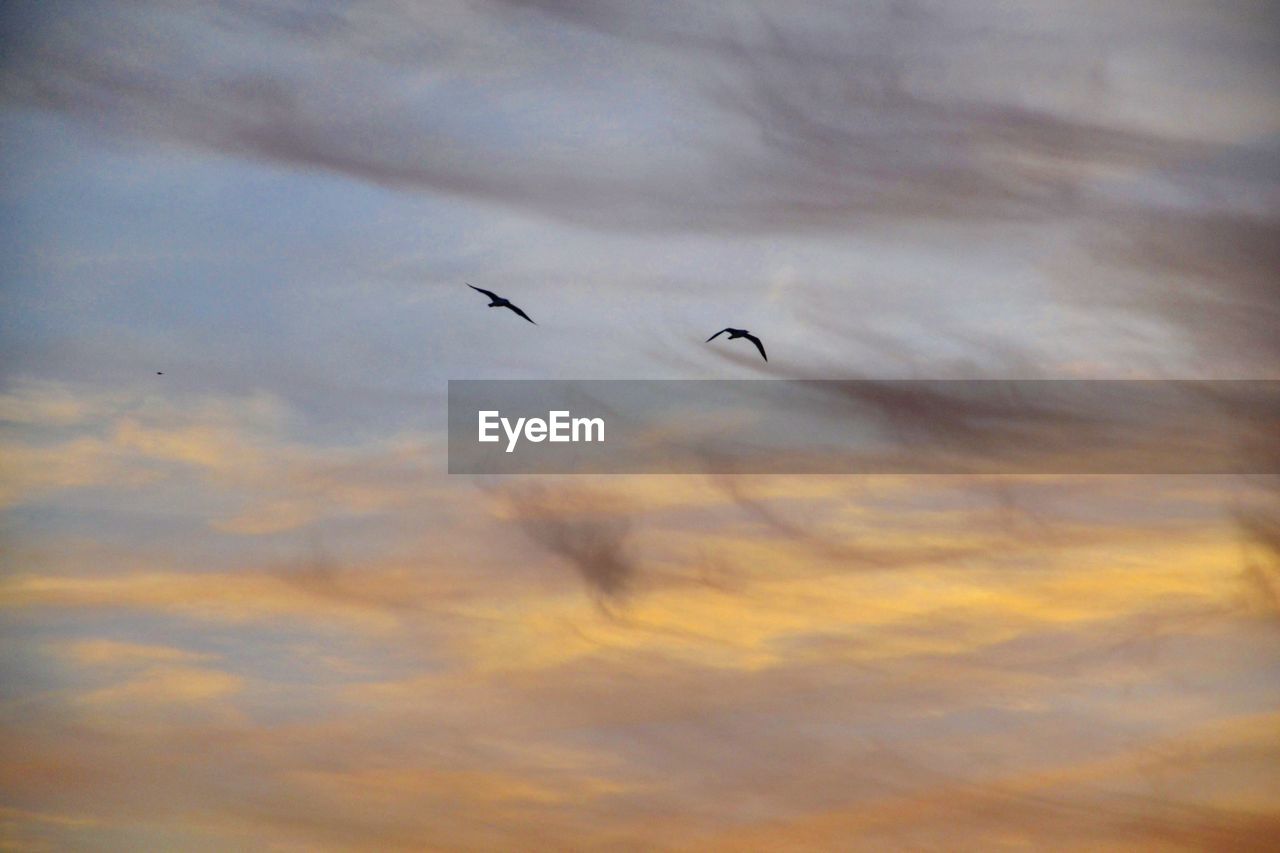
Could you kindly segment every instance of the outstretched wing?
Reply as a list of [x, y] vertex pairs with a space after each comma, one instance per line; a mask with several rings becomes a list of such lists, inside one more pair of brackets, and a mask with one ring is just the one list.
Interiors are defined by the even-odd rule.
[[474, 290], [478, 291], [487, 296], [492, 300], [496, 300], [500, 298], [494, 293], [490, 291], [470, 285], [468, 282], [467, 286]]
[[515, 305], [508, 302], [506, 306], [508, 308], [531, 323], [536, 324], [525, 312]]
[[756, 345], [765, 361], [768, 361], [762, 342], [755, 336], [751, 334], [742, 335]]
[[706, 340], [709, 342], [714, 339], [720, 335], [730, 331], [731, 329], [725, 328], [711, 336], [711, 337]]

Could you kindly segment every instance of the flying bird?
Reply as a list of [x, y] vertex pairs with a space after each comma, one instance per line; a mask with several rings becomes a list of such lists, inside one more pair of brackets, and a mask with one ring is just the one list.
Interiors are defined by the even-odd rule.
[[467, 286], [487, 296], [491, 300], [488, 307], [503, 307], [508, 308], [521, 317], [532, 323], [536, 324], [526, 313], [507, 299], [499, 296], [493, 292], [467, 284]]
[[765, 349], [761, 341], [747, 330], [730, 328], [726, 328], [708, 338], [707, 342], [713, 340], [720, 335], [725, 333], [729, 333], [729, 339], [745, 338], [753, 343], [760, 352], [765, 361], [768, 361]]
[[164, 375], [163, 372], [158, 371], [157, 370], [156, 375]]

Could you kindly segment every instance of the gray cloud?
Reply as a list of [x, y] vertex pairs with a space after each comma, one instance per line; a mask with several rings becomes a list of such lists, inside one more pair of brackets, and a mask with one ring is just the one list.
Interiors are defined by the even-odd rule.
[[620, 504], [617, 496], [572, 490], [560, 490], [534, 485], [505, 487], [496, 493], [513, 514], [518, 525], [529, 538], [552, 554], [567, 561], [601, 605], [620, 600], [626, 595], [635, 577], [636, 567], [627, 547], [631, 529], [631, 520], [626, 506]]
[[[1091, 26], [1058, 15], [1053, 40], [1038, 23], [979, 2], [957, 11], [922, 3], [813, 3], [784, 17], [753, 7], [694, 4], [677, 16], [615, 3], [450, 3], [428, 12], [408, 4], [284, 5], [240, 1], [216, 4], [87, 4], [64, 15], [23, 22], [24, 39], [12, 38], [2, 88], [10, 101], [56, 109], [133, 132], [293, 166], [327, 170], [378, 184], [502, 203], [593, 227], [775, 231], [844, 226], [866, 217], [1019, 219], [1071, 215], [1101, 203], [1100, 176], [1182, 168], [1242, 144], [1188, 138], [1120, 122], [1118, 112], [1083, 105], [1106, 102], [1113, 57]], [[1253, 42], [1269, 34], [1239, 35], [1243, 11], [1203, 11], [1196, 23], [1217, 36], [1246, 42], [1236, 72], [1242, 83], [1261, 89], [1275, 70]], [[1148, 34], [1126, 15], [1117, 15], [1116, 49], [1187, 48], [1189, 64], [1209, 58], [1176, 32]], [[1151, 94], [1169, 111], [1181, 107], [1179, 96], [1158, 88]], [[269, 55], [246, 55], [239, 44], [272, 42]], [[592, 70], [589, 83], [563, 71], [580, 63]]]
[[[1136, 320], [1154, 317], [1169, 323], [1195, 350], [1195, 368], [1204, 375], [1275, 377], [1280, 366], [1280, 342], [1274, 332], [1280, 325], [1280, 216], [1229, 212], [1151, 213], [1115, 224], [1103, 234], [1101, 229], [1089, 239], [1099, 258], [1131, 279], [1117, 285], [1113, 274], [1099, 284], [1075, 283], [1076, 299], [1083, 295], [1123, 311]], [[1265, 173], [1272, 188], [1280, 188], [1280, 168], [1273, 164]]]

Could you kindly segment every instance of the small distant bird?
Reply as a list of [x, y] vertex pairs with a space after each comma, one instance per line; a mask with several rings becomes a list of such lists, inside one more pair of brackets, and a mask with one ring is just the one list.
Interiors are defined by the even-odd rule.
[[157, 371], [156, 375], [164, 375], [163, 372], [161, 372]]
[[467, 286], [487, 296], [491, 300], [488, 307], [503, 307], [508, 308], [521, 317], [532, 323], [536, 324], [526, 313], [507, 299], [499, 296], [493, 292], [467, 284]]
[[707, 343], [724, 333], [729, 333], [729, 339], [745, 338], [753, 343], [757, 347], [765, 361], [768, 361], [765, 349], [760, 340], [747, 330], [726, 328], [707, 339]]

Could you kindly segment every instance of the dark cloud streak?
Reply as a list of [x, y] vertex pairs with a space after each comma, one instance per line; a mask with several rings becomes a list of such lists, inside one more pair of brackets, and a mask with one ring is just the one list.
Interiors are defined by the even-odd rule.
[[[235, 3], [81, 7], [69, 18], [43, 18], [5, 64], [3, 89], [8, 101], [63, 111], [123, 130], [303, 168], [322, 169], [397, 189], [449, 194], [509, 205], [596, 228], [762, 232], [844, 227], [865, 217], [1017, 220], [1092, 212], [1101, 204], [1089, 181], [1097, 171], [1173, 169], [1232, 146], [1186, 140], [1035, 104], [1010, 102], [979, 84], [969, 54], [980, 47], [1033, 81], [1045, 81], [1063, 60], [1064, 48], [1039, 61], [1030, 49], [1038, 34], [980, 4], [963, 15], [911, 4], [813, 5], [786, 17], [695, 4], [681, 16], [658, 16], [621, 4], [492, 3], [461, 7], [441, 22], [399, 6], [279, 7], [241, 0]], [[659, 94], [670, 144], [619, 151], [585, 132], [566, 139], [512, 110], [506, 95], [486, 85], [490, 75], [508, 73], [524, 103], [548, 105], [578, 98], [586, 119], [648, 127], [623, 97], [602, 106], [561, 79], [555, 69], [600, 45], [626, 59], [608, 72], [619, 94]], [[247, 65], [236, 60], [234, 40], [276, 40], [272, 61]], [[1097, 51], [1087, 49], [1061, 76], [1085, 86]], [[423, 98], [408, 94], [422, 74], [442, 81]], [[1068, 48], [1085, 45], [1088, 33], [1068, 29], [1061, 36]], [[936, 89], [939, 75], [953, 81], [954, 92]]]
[[505, 505], [522, 531], [535, 543], [570, 564], [602, 607], [625, 598], [635, 578], [637, 567], [627, 548], [632, 525], [627, 507], [619, 504], [617, 497], [576, 490], [558, 490], [536, 485], [506, 487], [495, 491], [496, 498]]

